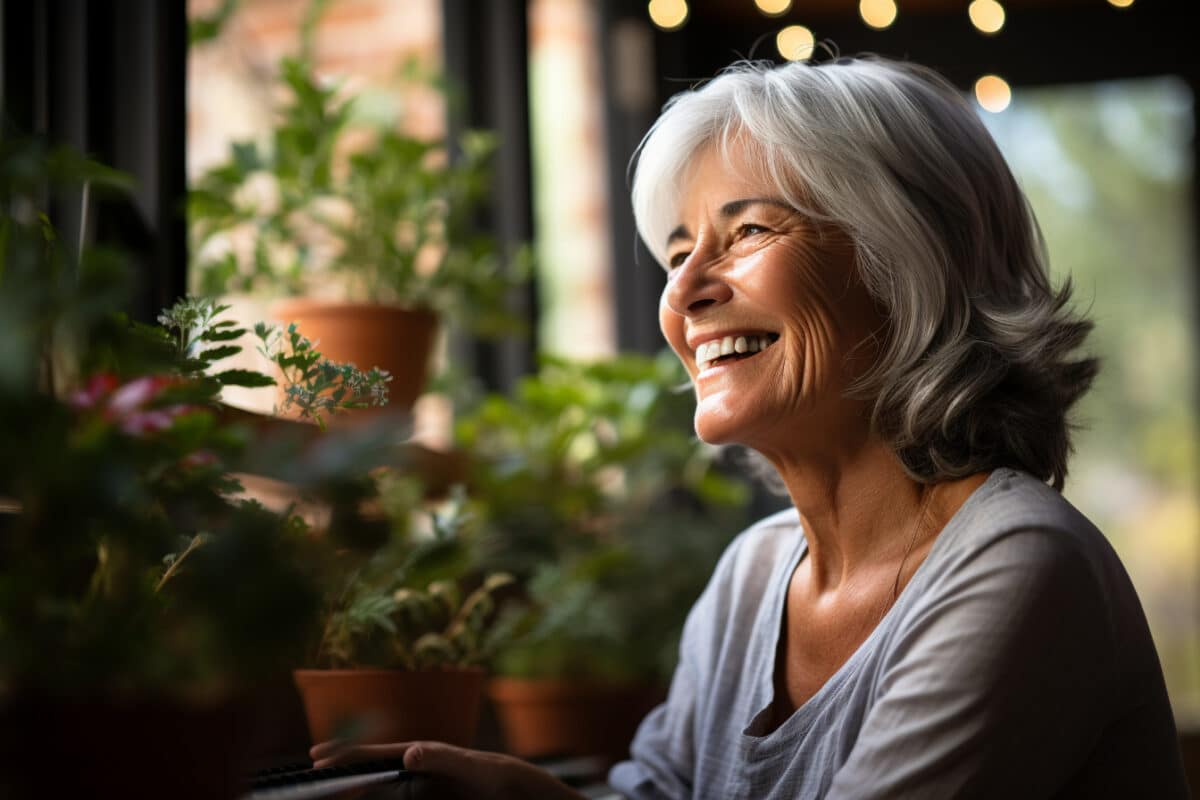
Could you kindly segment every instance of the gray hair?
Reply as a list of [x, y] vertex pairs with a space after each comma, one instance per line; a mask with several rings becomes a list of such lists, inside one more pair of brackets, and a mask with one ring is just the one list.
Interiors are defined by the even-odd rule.
[[769, 183], [797, 210], [844, 230], [854, 244], [859, 277], [886, 315], [887, 329], [877, 363], [851, 388], [852, 395], [873, 400], [871, 425], [895, 450], [908, 473], [921, 482], [934, 482], [1003, 466], [1018, 467], [1062, 489], [1071, 447], [1067, 411], [1094, 381], [1099, 361], [1077, 354], [1093, 324], [1069, 310], [1070, 280], [1056, 290], [1048, 279], [1046, 247], [1029, 205], [995, 143], [966, 99], [940, 75], [920, 66], [871, 57], [810, 64], [737, 63], [698, 89], [675, 95], [639, 146], [631, 195], [638, 230], [654, 257], [665, 265], [667, 236], [676, 224], [686, 172], [702, 148], [716, 145], [727, 157], [736, 140]]

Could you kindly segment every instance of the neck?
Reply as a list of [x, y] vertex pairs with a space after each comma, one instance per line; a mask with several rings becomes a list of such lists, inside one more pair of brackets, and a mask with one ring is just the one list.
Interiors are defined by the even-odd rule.
[[807, 544], [814, 587], [823, 591], [836, 589], [862, 572], [898, 562], [910, 542], [930, 490], [907, 475], [892, 452], [881, 443], [867, 443], [860, 451], [847, 458], [835, 459], [773, 460], [801, 517]]
[[866, 575], [903, 567], [910, 572], [913, 565], [904, 563], [909, 552], [919, 552], [932, 541], [967, 498], [986, 480], [987, 472], [935, 484], [922, 484], [909, 476], [887, 444], [870, 437], [853, 451], [836, 458], [822, 457], [789, 458], [768, 454], [783, 480], [804, 526], [812, 587], [819, 592], [835, 591]]

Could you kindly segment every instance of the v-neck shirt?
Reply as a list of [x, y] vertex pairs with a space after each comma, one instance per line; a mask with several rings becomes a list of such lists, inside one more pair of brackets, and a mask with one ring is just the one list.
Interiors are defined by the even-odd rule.
[[629, 798], [705, 798], [771, 800], [776, 798], [1103, 797], [1187, 797], [1175, 730], [1159, 663], [1138, 598], [1118, 558], [1102, 534], [1056, 491], [1021, 471], [997, 469], [979, 486], [950, 519], [899, 597], [870, 634], [814, 695], [772, 730], [776, 659], [789, 581], [808, 548], [795, 508], [773, 515], [745, 531], [730, 545], [689, 616], [668, 700], [645, 719], [631, 747], [631, 760], [615, 765], [609, 783]]

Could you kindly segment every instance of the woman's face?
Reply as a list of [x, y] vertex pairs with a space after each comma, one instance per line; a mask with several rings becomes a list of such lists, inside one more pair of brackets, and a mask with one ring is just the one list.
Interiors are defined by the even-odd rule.
[[877, 351], [871, 333], [881, 331], [882, 318], [858, 278], [852, 248], [845, 236], [830, 227], [819, 230], [814, 222], [788, 205], [770, 185], [756, 179], [736, 145], [727, 161], [715, 147], [702, 150], [685, 183], [679, 223], [668, 239], [668, 281], [660, 302], [660, 324], [666, 338], [691, 375], [697, 396], [695, 427], [700, 438], [709, 443], [741, 443], [770, 455], [861, 441], [869, 428], [864, 404], [843, 398], [846, 388], [870, 366]]

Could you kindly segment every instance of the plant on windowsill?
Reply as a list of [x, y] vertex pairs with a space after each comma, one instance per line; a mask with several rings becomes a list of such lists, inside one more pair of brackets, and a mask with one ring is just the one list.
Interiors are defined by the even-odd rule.
[[489, 684], [511, 752], [529, 757], [563, 754], [620, 756], [641, 717], [658, 698], [674, 667], [682, 622], [731, 534], [741, 527], [746, 486], [715, 471], [712, 450], [696, 440], [691, 430], [692, 397], [678, 388], [688, 380], [675, 358], [666, 352], [655, 359], [631, 355], [586, 365], [546, 357], [538, 374], [520, 381], [513, 397], [491, 396], [457, 420], [457, 442], [472, 460], [471, 485], [482, 527], [482, 562], [513, 573], [527, 585], [527, 604], [506, 612], [497, 626], [507, 642], [494, 663], [500, 676]]
[[[48, 779], [58, 794], [134, 797], [231, 798], [240, 793], [239, 699], [296, 662], [318, 609], [319, 585], [311, 572], [310, 539], [300, 517], [235, 498], [239, 484], [229, 474], [250, 464], [286, 470], [296, 483], [329, 500], [333, 509], [329, 538], [363, 537], [359, 508], [369, 494], [360, 476], [384, 457], [368, 437], [329, 435], [315, 452], [303, 451], [287, 436], [271, 440], [223, 419], [215, 401], [222, 385], [270, 385], [270, 376], [219, 367], [243, 332], [220, 320], [212, 303], [185, 300], [163, 313], [163, 327], [133, 323], [119, 311], [132, 297], [125, 262], [117, 253], [66, 246], [37, 202], [50, 191], [69, 192], [88, 182], [95, 196], [127, 186], [125, 178], [76, 154], [7, 134], [0, 141], [0, 414], [8, 422], [0, 430], [0, 650], [0, 794], [7, 798], [44, 797]], [[129, 752], [154, 756], [129, 762]], [[154, 746], [170, 735], [171, 747]]]
[[412, 480], [386, 473], [379, 476], [381, 506], [391, 524], [390, 539], [371, 553], [330, 552], [326, 561], [329, 574], [321, 628], [309, 662], [316, 668], [296, 670], [293, 677], [303, 699], [313, 743], [334, 738], [370, 742], [434, 739], [469, 747], [474, 742], [483, 693], [484, 667], [499, 644], [492, 630], [496, 616], [497, 595], [512, 583], [511, 576], [499, 572], [475, 578], [463, 492], [457, 486], [442, 509], [419, 517], [429, 521], [428, 531], [413, 530], [411, 509], [420, 505], [421, 486]]
[[503, 254], [494, 240], [477, 232], [480, 209], [490, 185], [494, 136], [469, 130], [456, 141], [427, 141], [402, 133], [396, 126], [356, 123], [352, 117], [353, 99], [342, 99], [337, 88], [322, 87], [305, 59], [285, 58], [279, 70], [290, 100], [282, 107], [269, 149], [252, 142], [234, 144], [229, 161], [208, 171], [193, 187], [188, 201], [194, 272], [205, 295], [238, 292], [290, 298], [276, 303], [272, 313], [283, 322], [299, 322], [300, 330], [335, 360], [381, 365], [393, 375], [392, 407], [406, 412], [423, 388], [438, 327], [443, 320], [487, 337], [519, 333], [524, 326], [507, 308], [513, 291], [526, 283], [530, 270], [527, 250]]

